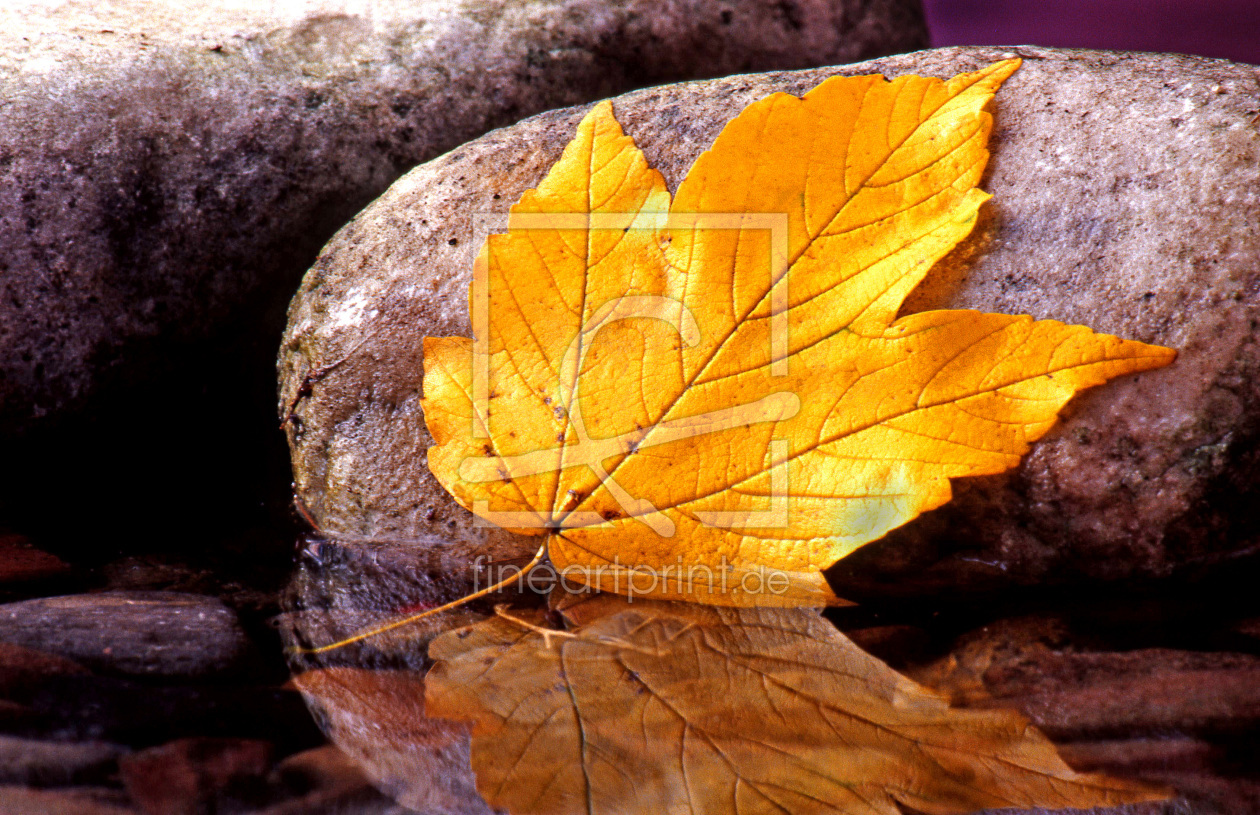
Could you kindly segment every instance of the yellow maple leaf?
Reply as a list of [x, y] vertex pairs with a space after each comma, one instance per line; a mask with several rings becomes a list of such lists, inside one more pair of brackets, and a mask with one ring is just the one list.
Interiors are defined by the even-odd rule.
[[1076, 774], [1059, 758], [1052, 744], [1017, 712], [1000, 710], [952, 710], [941, 696], [905, 678], [861, 650], [811, 609], [723, 608], [601, 595], [568, 611], [573, 631], [550, 631], [508, 614], [442, 635], [430, 644], [430, 655], [438, 661], [425, 679], [428, 714], [472, 723], [472, 761], [479, 791], [490, 805], [520, 815], [562, 815], [592, 812], [898, 815], [897, 803], [934, 815], [969, 812], [986, 807], [1095, 807], [1166, 798], [1166, 791], [1096, 774]]
[[610, 103], [596, 105], [547, 177], [512, 208], [507, 234], [490, 236], [477, 261], [469, 305], [477, 338], [427, 338], [423, 409], [433, 438], [428, 466], [460, 503], [490, 522], [528, 534], [547, 534], [544, 550], [566, 578], [603, 589], [727, 605], [810, 605], [836, 601], [820, 570], [951, 497], [950, 478], [996, 473], [1013, 467], [1077, 390], [1171, 362], [1175, 352], [1048, 320], [970, 311], [932, 311], [896, 318], [899, 307], [932, 266], [970, 232], [987, 194], [979, 190], [992, 118], [983, 108], [1019, 61], [1009, 60], [946, 81], [920, 77], [832, 77], [801, 98], [777, 93], [744, 109], [696, 162], [674, 196], [615, 120]]

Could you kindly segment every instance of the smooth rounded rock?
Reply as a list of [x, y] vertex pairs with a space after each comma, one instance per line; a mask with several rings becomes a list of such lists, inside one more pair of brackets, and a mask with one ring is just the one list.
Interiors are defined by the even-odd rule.
[[[998, 589], [1033, 583], [1151, 577], [1223, 565], [1248, 554], [1259, 531], [1260, 348], [1255, 339], [1260, 307], [1260, 130], [1255, 67], [1187, 56], [1018, 48], [946, 48], [820, 70], [743, 76], [638, 91], [613, 100], [617, 117], [673, 189], [727, 121], [751, 102], [778, 90], [801, 94], [831, 75], [871, 73], [948, 76], [1016, 55], [1025, 62], [996, 96], [991, 165], [982, 186], [993, 194], [977, 228], [912, 297], [907, 309], [970, 308], [1051, 318], [1178, 349], [1178, 361], [1165, 369], [1123, 378], [1078, 396], [1018, 468], [999, 476], [955, 480], [955, 500], [847, 558], [829, 574], [840, 595], [858, 598]], [[428, 438], [420, 406], [423, 337], [471, 334], [466, 305], [477, 213], [500, 213], [543, 176], [572, 135], [585, 107], [547, 113], [476, 140], [409, 173], [326, 245], [294, 300], [280, 359], [282, 395], [299, 498], [322, 528], [334, 534], [381, 538], [482, 537], [504, 534], [478, 526], [433, 480], [424, 464]]]
[[126, 674], [184, 677], [201, 677], [240, 668], [251, 648], [234, 612], [216, 598], [171, 592], [105, 592], [36, 599], [0, 605], [0, 641], [64, 657], [103, 671]]

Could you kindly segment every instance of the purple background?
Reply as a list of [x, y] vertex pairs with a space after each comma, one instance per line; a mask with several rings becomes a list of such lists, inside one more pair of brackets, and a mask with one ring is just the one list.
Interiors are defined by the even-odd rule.
[[1260, 63], [1260, 0], [1219, 0], [1212, 2], [1189, 0], [923, 0], [934, 46], [961, 45], [1034, 45], [1185, 53], [1224, 58], [1250, 63]]

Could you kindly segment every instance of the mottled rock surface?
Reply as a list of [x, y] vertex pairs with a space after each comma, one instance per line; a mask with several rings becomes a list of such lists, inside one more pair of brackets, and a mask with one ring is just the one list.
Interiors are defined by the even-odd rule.
[[[325, 239], [408, 168], [485, 131], [536, 112], [664, 81], [839, 62], [922, 47], [927, 40], [917, 0], [787, 0], [775, 4], [726, 0], [495, 0], [262, 3], [74, 1], [54, 4], [11, 4], [0, 10], [0, 313], [0, 445], [8, 465], [0, 480], [0, 506], [18, 526], [132, 527], [133, 539], [178, 522], [162, 510], [193, 494], [215, 523], [245, 512], [260, 492], [284, 481], [281, 446], [266, 417], [274, 386], [267, 361], [282, 328], [284, 304]], [[76, 497], [63, 494], [69, 470], [97, 487]], [[271, 448], [276, 450], [274, 470], [238, 466]], [[129, 512], [135, 495], [146, 495], [151, 513]], [[59, 513], [67, 497], [81, 506], [78, 513]]]
[[105, 592], [28, 600], [0, 606], [0, 641], [65, 657], [104, 671], [127, 674], [192, 677], [225, 672], [240, 666], [249, 654], [249, 643], [233, 611], [216, 598], [170, 592]]
[[[830, 75], [873, 72], [947, 76], [1018, 54], [1025, 63], [997, 94], [991, 165], [982, 187], [995, 194], [974, 234], [944, 262], [907, 308], [959, 307], [1049, 317], [1179, 349], [1179, 360], [1166, 369], [1117, 380], [1073, 400], [1060, 424], [1010, 474], [956, 482], [956, 500], [842, 562], [833, 575], [841, 594], [858, 598], [982, 590], [1036, 583], [1165, 576], [1246, 556], [1257, 543], [1257, 445], [1260, 351], [1254, 338], [1260, 300], [1260, 88], [1253, 66], [1189, 57], [1023, 48], [942, 49], [836, 68], [727, 78], [635, 92], [615, 99], [616, 114], [673, 188], [727, 120], [749, 103], [774, 91], [803, 93]], [[322, 527], [335, 534], [391, 538], [485, 536], [428, 474], [424, 461], [428, 438], [419, 404], [423, 336], [470, 335], [465, 299], [475, 250], [474, 213], [501, 212], [541, 178], [571, 136], [584, 108], [547, 113], [474, 141], [407, 174], [327, 245], [293, 302], [280, 361], [282, 393], [299, 496]]]

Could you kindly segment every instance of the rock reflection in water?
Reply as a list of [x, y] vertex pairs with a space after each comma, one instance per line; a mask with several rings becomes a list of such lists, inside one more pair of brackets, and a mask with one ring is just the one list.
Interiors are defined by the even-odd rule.
[[307, 542], [286, 596], [281, 626], [296, 684], [324, 732], [338, 747], [358, 761], [380, 789], [417, 812], [450, 815], [489, 815], [492, 811], [476, 791], [470, 763], [469, 731], [465, 724], [425, 716], [424, 676], [429, 667], [427, 644], [440, 633], [487, 618], [497, 602], [529, 603], [528, 597], [495, 595], [323, 653], [295, 652], [294, 646], [309, 649], [340, 641], [382, 623], [462, 598], [486, 583], [467, 550], [457, 552], [439, 538], [412, 541], [367, 543], [342, 540], [312, 539]]

